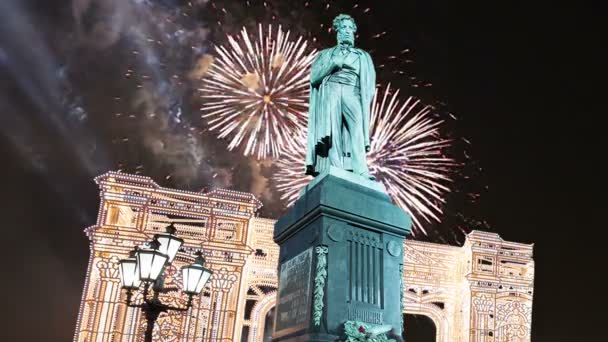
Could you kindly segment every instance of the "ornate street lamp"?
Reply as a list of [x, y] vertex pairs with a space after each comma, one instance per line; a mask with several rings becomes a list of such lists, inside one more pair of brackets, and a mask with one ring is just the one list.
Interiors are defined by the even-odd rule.
[[137, 261], [136, 256], [137, 252], [137, 248], [130, 252], [129, 257], [120, 261], [121, 280], [124, 288], [133, 290], [139, 288], [141, 281], [139, 274], [139, 270]]
[[212, 271], [204, 266], [205, 260], [201, 252], [199, 251], [195, 260], [194, 263], [188, 266], [184, 266], [182, 269], [183, 288], [183, 292], [187, 294], [191, 297], [200, 293], [212, 274]]
[[[159, 298], [159, 293], [169, 292], [164, 286], [164, 271], [174, 258], [184, 241], [176, 236], [176, 229], [172, 224], [166, 228], [167, 232], [155, 235], [154, 240], [150, 242], [143, 248], [133, 250], [127, 258], [120, 261], [122, 287], [127, 290], [127, 306], [136, 307], [142, 310], [147, 321], [147, 325], [144, 342], [152, 342], [153, 328], [160, 314], [169, 311], [187, 311], [192, 305], [193, 296], [200, 294], [200, 293], [213, 272], [204, 266], [205, 260], [200, 251], [196, 253], [197, 257], [192, 265], [182, 267], [183, 292], [188, 295], [188, 301], [186, 307], [173, 307], [162, 303]], [[132, 294], [139, 289], [142, 281], [144, 285], [142, 302], [138, 304], [132, 303]], [[152, 298], [149, 298], [149, 289], [152, 284], [154, 292]]]
[[170, 264], [176, 256], [177, 252], [184, 242], [184, 240], [180, 238], [175, 235], [177, 230], [172, 222], [170, 225], [166, 227], [166, 233], [156, 234], [155, 238], [160, 244], [159, 251], [162, 253], [167, 255]]
[[156, 238], [152, 242], [148, 243], [148, 246], [137, 251], [137, 263], [139, 266], [140, 278], [147, 286], [151, 283], [155, 282], [162, 271], [163, 271], [169, 256], [159, 251], [161, 244]]

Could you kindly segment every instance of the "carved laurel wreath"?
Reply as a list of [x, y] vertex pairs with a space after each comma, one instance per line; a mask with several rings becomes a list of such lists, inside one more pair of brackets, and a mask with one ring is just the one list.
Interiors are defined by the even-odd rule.
[[328, 246], [318, 246], [314, 249], [317, 257], [316, 270], [314, 289], [313, 319], [314, 325], [319, 327], [321, 320], [324, 305], [323, 300], [324, 294], [324, 290], [327, 274], [327, 260]]
[[374, 324], [357, 321], [346, 321], [344, 324], [344, 329], [346, 337], [346, 341], [351, 342], [397, 342], [393, 339], [389, 339], [385, 333], [378, 333], [378, 331], [385, 331], [384, 326], [380, 326]]

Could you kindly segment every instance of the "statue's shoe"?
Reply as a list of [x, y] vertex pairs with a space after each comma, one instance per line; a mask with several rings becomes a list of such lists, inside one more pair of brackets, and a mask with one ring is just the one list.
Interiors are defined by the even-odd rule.
[[375, 179], [377, 178], [369, 173], [363, 173], [361, 174], [360, 175], [360, 176], [368, 179], [373, 181], [377, 180]]

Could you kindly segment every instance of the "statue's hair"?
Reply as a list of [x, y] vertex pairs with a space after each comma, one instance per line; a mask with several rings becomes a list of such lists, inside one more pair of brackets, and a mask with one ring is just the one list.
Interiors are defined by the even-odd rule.
[[354, 19], [350, 15], [346, 14], [340, 14], [334, 18], [332, 25], [332, 29], [337, 32], [338, 27], [341, 21], [346, 20], [350, 20], [352, 23], [355, 29], [355, 33], [357, 30], [357, 26]]

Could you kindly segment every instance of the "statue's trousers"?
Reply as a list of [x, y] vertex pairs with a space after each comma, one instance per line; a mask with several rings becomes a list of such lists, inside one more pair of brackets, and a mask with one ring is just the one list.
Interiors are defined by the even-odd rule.
[[359, 87], [333, 82], [327, 82], [325, 86], [329, 88], [327, 93], [332, 95], [326, 97], [327, 104], [329, 111], [329, 115], [332, 115], [332, 148], [329, 149], [329, 157], [331, 165], [337, 166], [341, 168], [349, 169], [352, 167], [353, 173], [360, 175], [368, 175], [368, 167], [367, 167], [365, 146], [362, 127], [363, 114]]

